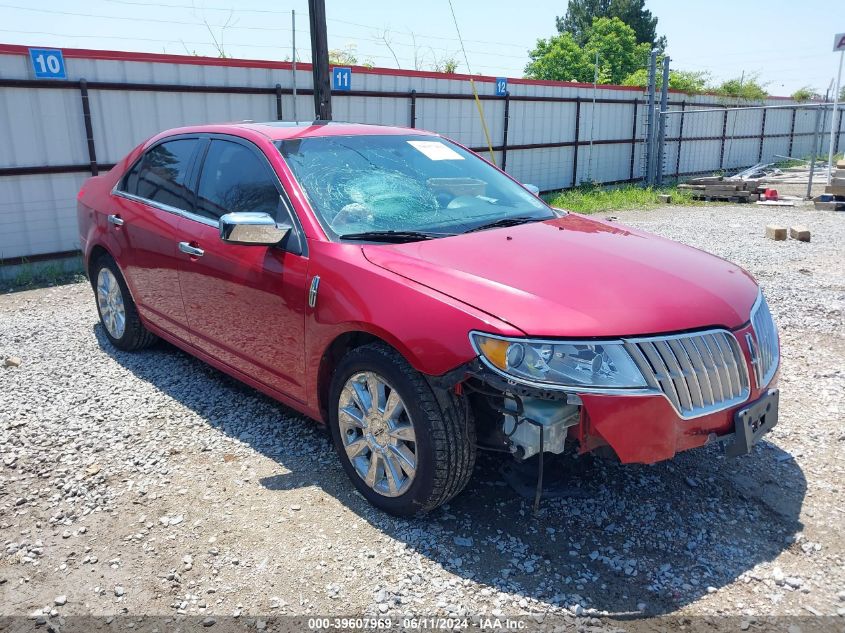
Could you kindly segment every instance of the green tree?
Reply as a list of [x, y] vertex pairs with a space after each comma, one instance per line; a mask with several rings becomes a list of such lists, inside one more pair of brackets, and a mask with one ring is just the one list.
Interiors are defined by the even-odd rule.
[[556, 17], [556, 24], [558, 32], [571, 34], [577, 43], [584, 46], [588, 39], [589, 33], [595, 18], [618, 18], [634, 30], [637, 43], [646, 43], [662, 52], [666, 46], [666, 36], [657, 37], [657, 19], [645, 7], [645, 0], [569, 0], [565, 17]]
[[645, 65], [649, 52], [649, 44], [638, 44], [633, 30], [617, 18], [595, 18], [589, 32], [585, 45], [581, 48], [570, 33], [564, 33], [546, 40], [538, 40], [536, 48], [529, 52], [530, 61], [525, 70], [526, 75], [531, 78], [590, 83], [594, 78], [596, 53], [598, 53], [599, 73], [598, 81], [603, 84], [620, 83], [638, 68]]
[[436, 61], [433, 63], [433, 70], [437, 72], [441, 72], [445, 74], [456, 74], [459, 63], [455, 57], [447, 57]]
[[[669, 84], [669, 89], [676, 90], [689, 94], [699, 94], [705, 91], [710, 77], [708, 72], [702, 72], [675, 70], [670, 69]], [[630, 86], [646, 87], [648, 82], [648, 71], [644, 68], [640, 68], [626, 77], [623, 81], [621, 85]], [[658, 90], [662, 88], [662, 74], [658, 63], [658, 71], [656, 81]]]
[[741, 78], [736, 78], [725, 81], [714, 89], [716, 93], [725, 96], [732, 97], [748, 101], [763, 101], [768, 95], [764, 85], [760, 83], [756, 74], [752, 74]]
[[538, 79], [580, 82], [591, 81], [593, 76], [593, 66], [584, 50], [578, 45], [568, 32], [548, 39], [538, 39], [536, 48], [529, 52], [530, 61], [524, 70], [527, 77]]
[[605, 84], [620, 84], [628, 75], [646, 64], [650, 51], [650, 45], [646, 43], [641, 44], [637, 43], [636, 36], [632, 28], [618, 18], [595, 18], [584, 49], [590, 59], [594, 64], [597, 52], [599, 63], [599, 82]]
[[328, 51], [329, 61], [329, 65], [346, 66], [356, 65], [358, 61], [356, 53], [356, 48], [354, 44], [351, 44], [343, 49], [333, 49]]
[[792, 99], [797, 102], [806, 102], [812, 100], [815, 96], [815, 91], [809, 86], [803, 86], [795, 91], [791, 96]]

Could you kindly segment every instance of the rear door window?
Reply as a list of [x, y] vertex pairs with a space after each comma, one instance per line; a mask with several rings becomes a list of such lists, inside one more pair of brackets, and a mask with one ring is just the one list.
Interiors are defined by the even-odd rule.
[[203, 166], [198, 187], [198, 198], [195, 213], [216, 221], [224, 214], [235, 212], [265, 212], [278, 220], [283, 214], [281, 198], [273, 178], [271, 166], [254, 151], [242, 144], [218, 139], [213, 139], [210, 145]]
[[127, 173], [122, 184], [122, 190], [138, 197], [182, 210], [192, 210], [192, 193], [187, 179], [192, 157], [197, 145], [197, 139], [177, 139], [158, 144], [147, 152], [141, 160]]

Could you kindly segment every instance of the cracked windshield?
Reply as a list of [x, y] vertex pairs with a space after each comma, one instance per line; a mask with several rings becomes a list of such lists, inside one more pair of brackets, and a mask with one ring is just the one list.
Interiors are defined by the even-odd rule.
[[419, 234], [423, 237], [438, 237], [464, 232], [502, 221], [517, 223], [556, 217], [543, 202], [475, 155], [436, 136], [414, 135], [313, 137], [279, 142], [279, 149], [307, 194], [312, 206], [331, 236], [346, 238], [362, 235], [405, 233]]

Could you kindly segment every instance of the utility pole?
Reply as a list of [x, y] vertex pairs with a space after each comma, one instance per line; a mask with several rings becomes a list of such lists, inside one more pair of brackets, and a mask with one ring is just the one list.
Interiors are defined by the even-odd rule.
[[325, 0], [309, 0], [309, 15], [312, 58], [312, 64], [315, 110], [315, 120], [332, 121], [331, 98], [331, 87], [329, 65], [326, 19]]
[[[837, 116], [837, 110], [839, 103], [843, 65], [843, 60], [845, 60], [845, 47], [838, 49], [840, 53], [839, 67], [837, 76], [831, 120], [831, 131], [829, 141], [827, 185], [830, 185], [834, 168], [833, 158], [834, 154], [834, 141], [836, 132]], [[840, 44], [845, 43], [845, 34], [841, 34], [840, 40]]]
[[292, 28], [292, 82], [293, 104], [293, 118], [294, 122], [298, 122], [297, 111], [297, 89], [296, 66], [297, 62], [296, 57], [297, 54], [296, 49], [296, 23], [295, 10], [291, 10]]

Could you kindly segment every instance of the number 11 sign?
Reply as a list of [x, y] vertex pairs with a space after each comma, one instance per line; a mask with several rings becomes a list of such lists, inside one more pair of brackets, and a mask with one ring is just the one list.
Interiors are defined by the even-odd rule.
[[352, 73], [351, 68], [345, 67], [334, 67], [332, 70], [332, 89], [339, 91], [351, 91], [351, 75]]

